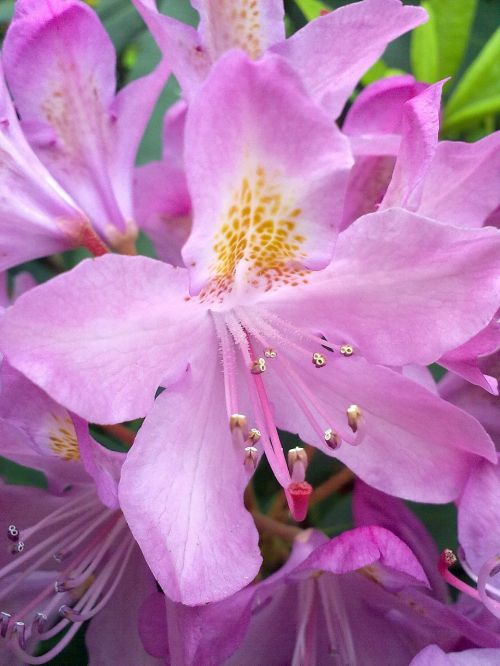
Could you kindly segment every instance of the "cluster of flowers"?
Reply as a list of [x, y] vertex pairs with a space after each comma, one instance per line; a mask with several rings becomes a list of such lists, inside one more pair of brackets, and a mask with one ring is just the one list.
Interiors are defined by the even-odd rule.
[[[62, 651], [85, 621], [90, 664], [315, 664], [446, 665], [500, 663], [500, 478], [495, 443], [500, 447], [499, 419], [495, 419], [500, 339], [498, 318], [500, 267], [500, 133], [470, 144], [438, 140], [441, 84], [427, 85], [403, 75], [369, 85], [352, 104], [340, 129], [336, 122], [362, 74], [379, 58], [388, 42], [427, 20], [425, 10], [393, 0], [364, 0], [321, 16], [285, 40], [282, 0], [191, 0], [201, 19], [198, 30], [159, 13], [153, 0], [133, 0], [163, 53], [157, 69], [116, 93], [114, 48], [92, 8], [77, 0], [19, 0], [3, 45], [0, 90], [0, 270], [83, 245], [95, 256], [37, 287], [26, 273], [17, 273], [10, 291], [3, 290], [0, 332], [0, 455], [46, 474], [48, 488], [0, 485], [2, 529], [6, 546], [0, 550], [0, 662], [43, 664]], [[356, 475], [353, 505], [355, 528], [333, 538], [283, 522], [274, 527], [294, 543], [287, 563], [273, 575], [253, 583], [261, 565], [258, 530], [243, 493], [262, 455], [267, 459], [296, 521], [305, 519], [312, 488], [307, 479], [307, 449], [283, 450], [278, 427], [343, 463]], [[453, 553], [438, 554], [432, 539], [401, 499], [435, 503], [457, 502], [461, 565], [474, 583], [456, 578], [448, 569], [457, 560]], [[156, 100], [171, 72], [181, 85], [182, 99], [166, 113], [162, 161], [135, 168], [136, 151]], [[122, 422], [144, 417], [144, 422], [127, 454], [105, 448], [89, 433], [89, 422], [127, 433]], [[133, 254], [139, 227], [152, 239], [159, 260]], [[435, 361], [450, 371], [437, 386], [426, 367]], [[457, 603], [449, 604], [446, 580], [462, 593]]]

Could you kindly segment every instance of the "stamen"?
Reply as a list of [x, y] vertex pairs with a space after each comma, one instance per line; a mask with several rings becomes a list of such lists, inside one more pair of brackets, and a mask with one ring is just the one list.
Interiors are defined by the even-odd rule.
[[357, 433], [359, 421], [361, 417], [361, 411], [357, 404], [353, 404], [348, 407], [346, 411], [347, 415], [347, 421], [349, 426], [354, 433]]
[[234, 431], [235, 429], [239, 429], [246, 432], [247, 424], [247, 420], [245, 415], [241, 414], [232, 414], [229, 422], [231, 431]]
[[258, 460], [258, 451], [256, 447], [252, 446], [247, 446], [244, 450], [244, 466], [250, 473], [254, 472], [257, 466]]
[[452, 574], [448, 569], [457, 562], [457, 558], [453, 551], [449, 549], [445, 549], [441, 554], [438, 564], [438, 570], [443, 579], [449, 584], [459, 591], [464, 593], [477, 600], [480, 601], [480, 597], [477, 590]]
[[340, 348], [340, 353], [344, 356], [350, 357], [353, 353], [353, 347], [350, 345], [342, 345]]
[[312, 362], [315, 366], [316, 368], [320, 368], [325, 366], [326, 364], [326, 360], [325, 356], [321, 353], [317, 352], [314, 352], [312, 358]]
[[296, 447], [288, 451], [288, 464], [290, 471], [292, 480], [296, 482], [303, 482], [305, 479], [305, 474], [308, 464], [308, 457], [303, 447]]
[[237, 412], [238, 396], [237, 392], [236, 371], [236, 359], [234, 347], [231, 341], [224, 321], [214, 313], [213, 317], [220, 345], [223, 365], [223, 371], [225, 391], [226, 406], [229, 416]]
[[7, 536], [9, 540], [16, 542], [19, 540], [19, 531], [15, 525], [9, 525], [7, 532]]
[[324, 433], [324, 439], [326, 444], [333, 450], [338, 449], [342, 442], [342, 440], [339, 434], [331, 428], [327, 428]]
[[272, 358], [272, 359], [277, 357], [277, 353], [274, 349], [270, 348], [269, 348], [265, 350], [264, 355], [268, 358]]
[[487, 560], [480, 569], [478, 577], [478, 591], [482, 602], [495, 617], [500, 618], [500, 603], [492, 598], [488, 593], [489, 587], [490, 589], [489, 580], [495, 577], [500, 571], [500, 555], [495, 555], [495, 556]]
[[258, 429], [254, 428], [252, 428], [249, 433], [248, 439], [251, 441], [255, 443], [259, 441], [261, 437], [261, 433]]
[[266, 371], [266, 362], [264, 358], [261, 357], [257, 359], [253, 361], [252, 360], [250, 367], [252, 374], [260, 374]]

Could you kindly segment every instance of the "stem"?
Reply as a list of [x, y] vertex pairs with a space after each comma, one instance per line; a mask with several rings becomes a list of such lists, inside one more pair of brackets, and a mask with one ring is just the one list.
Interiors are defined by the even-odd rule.
[[310, 507], [318, 503], [329, 496], [333, 493], [339, 490], [349, 483], [355, 478], [353, 473], [347, 466], [332, 476], [314, 490], [311, 496], [309, 503]]
[[135, 434], [125, 426], [120, 424], [114, 425], [104, 425], [100, 426], [100, 428], [120, 441], [124, 445], [129, 448], [133, 445], [135, 438]]
[[282, 523], [260, 513], [256, 511], [252, 513], [256, 525], [259, 530], [279, 537], [289, 542], [293, 542], [297, 536], [304, 531], [300, 528]]

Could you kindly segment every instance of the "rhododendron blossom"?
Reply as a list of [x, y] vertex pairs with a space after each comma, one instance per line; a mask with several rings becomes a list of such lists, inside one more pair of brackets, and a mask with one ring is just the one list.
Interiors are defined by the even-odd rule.
[[[144, 416], [152, 407], [157, 386], [171, 387], [157, 399], [125, 463], [121, 484], [121, 505], [155, 575], [170, 596], [190, 604], [225, 597], [252, 578], [259, 564], [255, 530], [241, 500], [242, 491], [263, 449], [297, 519], [305, 517], [310, 487], [306, 480], [303, 455], [286, 461], [277, 432], [278, 425], [345, 462], [366, 481], [383, 490], [417, 500], [448, 501], [459, 495], [471, 464], [479, 456], [494, 461], [493, 443], [475, 421], [388, 367], [432, 362], [482, 329], [492, 319], [498, 281], [499, 237], [494, 229], [464, 230], [438, 223], [395, 206], [361, 218], [336, 238], [347, 174], [352, 163], [347, 141], [305, 94], [295, 73], [281, 57], [268, 55], [255, 63], [236, 51], [221, 58], [188, 110], [185, 152], [186, 174], [194, 212], [193, 228], [182, 254], [187, 269], [175, 269], [150, 259], [107, 256], [87, 263], [24, 296], [7, 315], [2, 329], [2, 346], [10, 362], [63, 404], [90, 421], [109, 423]], [[482, 288], [472, 303], [465, 296], [480, 276]], [[38, 326], [43, 324], [43, 342], [38, 338]]]

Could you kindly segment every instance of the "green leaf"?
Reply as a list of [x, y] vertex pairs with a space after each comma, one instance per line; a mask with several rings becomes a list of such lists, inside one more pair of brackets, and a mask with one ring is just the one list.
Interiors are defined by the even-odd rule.
[[417, 79], [429, 82], [436, 82], [439, 78], [439, 58], [438, 35], [436, 27], [436, 21], [430, 1], [424, 1], [420, 4], [426, 9], [429, 14], [429, 21], [414, 30], [411, 37], [410, 56], [412, 69]]
[[365, 73], [361, 79], [362, 86], [366, 86], [374, 82], [384, 78], [406, 74], [405, 70], [389, 67], [381, 58]]
[[498, 28], [484, 47], [478, 56], [466, 71], [446, 106], [443, 127], [443, 131], [456, 130], [475, 123], [487, 116], [492, 115], [500, 112], [500, 28]]
[[476, 12], [477, 0], [425, 0], [420, 4], [429, 12], [429, 22], [419, 27], [413, 32], [411, 44], [411, 54], [412, 68], [417, 78], [430, 82], [434, 82], [446, 77], [454, 75], [460, 66], [468, 43], [471, 26]]
[[331, 7], [318, 0], [294, 0], [308, 21], [310, 21], [318, 17], [322, 11], [331, 11]]

